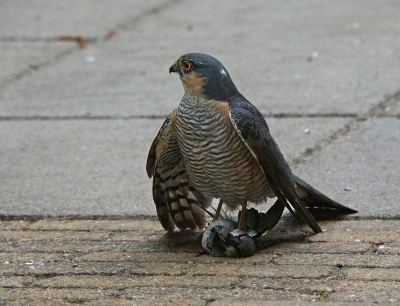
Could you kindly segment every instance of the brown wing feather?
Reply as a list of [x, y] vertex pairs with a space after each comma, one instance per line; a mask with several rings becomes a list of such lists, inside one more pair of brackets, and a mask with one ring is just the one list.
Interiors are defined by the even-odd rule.
[[155, 203], [158, 217], [161, 224], [168, 231], [172, 231], [176, 226], [181, 229], [191, 228], [192, 229], [205, 227], [205, 212], [200, 206], [205, 208], [209, 207], [211, 203], [211, 199], [207, 199], [198, 191], [193, 187], [184, 166], [180, 150], [173, 131], [171, 127], [172, 125], [171, 116], [168, 116], [151, 146], [149, 152], [146, 166], [146, 170], [149, 178], [153, 177], [153, 199]]

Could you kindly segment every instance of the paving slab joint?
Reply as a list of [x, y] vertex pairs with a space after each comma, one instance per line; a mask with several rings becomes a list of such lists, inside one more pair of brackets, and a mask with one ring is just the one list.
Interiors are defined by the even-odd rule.
[[295, 168], [295, 167], [309, 159], [317, 153], [333, 143], [340, 137], [344, 136], [354, 129], [357, 128], [367, 120], [372, 118], [381, 117], [385, 117], [387, 108], [396, 103], [400, 100], [400, 90], [391, 95], [387, 96], [386, 98], [377, 105], [373, 107], [366, 113], [362, 115], [348, 116], [344, 116], [350, 118], [347, 124], [334, 132], [328, 137], [324, 139], [320, 142], [316, 144], [312, 147], [307, 149], [299, 156], [293, 159], [290, 164]]
[[[119, 30], [121, 31], [130, 29], [133, 26], [141, 20], [146, 17], [158, 14], [158, 13], [171, 7], [182, 2], [182, 0], [171, 0], [157, 5], [145, 11], [140, 15], [132, 18], [124, 22], [122, 22], [116, 26], [114, 30]], [[108, 40], [110, 39], [114, 36], [107, 36], [103, 39]]]
[[[395, 94], [387, 96], [383, 101], [376, 106], [372, 108], [371, 109], [367, 114], [366, 116], [361, 116], [357, 118], [360, 121], [364, 121], [370, 118], [381, 117], [392, 117], [393, 115], [388, 115], [387, 110], [393, 105], [399, 102], [400, 100], [400, 90], [395, 93]], [[398, 115], [394, 115], [398, 117], [400, 116]]]

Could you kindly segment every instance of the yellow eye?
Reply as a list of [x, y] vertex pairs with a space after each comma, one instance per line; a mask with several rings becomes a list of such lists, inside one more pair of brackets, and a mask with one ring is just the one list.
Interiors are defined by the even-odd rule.
[[189, 62], [184, 62], [182, 66], [184, 70], [188, 72], [188, 71], [192, 70], [193, 66], [193, 64]]

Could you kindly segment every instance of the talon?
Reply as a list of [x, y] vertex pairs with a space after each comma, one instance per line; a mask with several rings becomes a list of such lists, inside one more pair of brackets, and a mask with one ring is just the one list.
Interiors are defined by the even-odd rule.
[[222, 206], [223, 203], [221, 199], [220, 199], [217, 209], [213, 218], [212, 221], [213, 222], [219, 219], [220, 215], [220, 213]]
[[203, 236], [204, 232], [201, 232], [195, 240], [194, 243], [195, 244], [201, 243]]
[[244, 200], [242, 203], [242, 208], [239, 220], [237, 229], [242, 230], [244, 230], [243, 229], [245, 225], [246, 220], [247, 206], [247, 200]]

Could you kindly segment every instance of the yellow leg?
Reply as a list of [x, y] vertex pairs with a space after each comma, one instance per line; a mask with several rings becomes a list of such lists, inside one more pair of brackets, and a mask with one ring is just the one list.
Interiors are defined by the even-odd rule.
[[216, 211], [214, 216], [212, 220], [212, 222], [213, 222], [219, 219], [220, 215], [220, 213], [222, 206], [223, 203], [222, 200], [220, 200]]
[[247, 208], [246, 210], [247, 204], [247, 200], [244, 200], [242, 203], [242, 208], [240, 216], [240, 219], [238, 225], [238, 229], [242, 231], [245, 225], [246, 219]]

